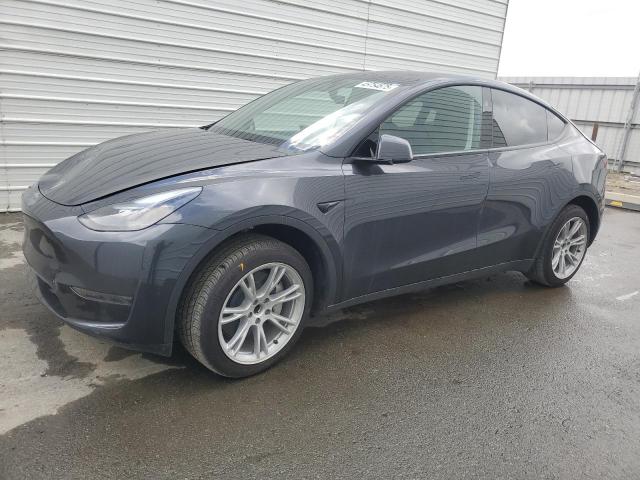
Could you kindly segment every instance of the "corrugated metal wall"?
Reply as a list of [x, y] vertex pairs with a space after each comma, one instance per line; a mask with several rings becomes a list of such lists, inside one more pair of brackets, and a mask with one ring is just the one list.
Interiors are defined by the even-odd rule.
[[[637, 78], [628, 77], [506, 77], [499, 79], [525, 89], [556, 107], [561, 112], [570, 118], [591, 138], [594, 123], [599, 123], [596, 142], [607, 154], [611, 160], [617, 159], [623, 135], [623, 127], [631, 105]], [[640, 105], [638, 105], [633, 118], [625, 156], [626, 168], [635, 169], [640, 165]]]
[[364, 69], [413, 69], [455, 72], [494, 78], [496, 74], [508, 0], [246, 0], [242, 2], [230, 0], [65, 0], [0, 0], [0, 211], [19, 207], [20, 192], [54, 164], [85, 147], [121, 135], [165, 127], [195, 126], [209, 123], [263, 93], [290, 82], [312, 76]]

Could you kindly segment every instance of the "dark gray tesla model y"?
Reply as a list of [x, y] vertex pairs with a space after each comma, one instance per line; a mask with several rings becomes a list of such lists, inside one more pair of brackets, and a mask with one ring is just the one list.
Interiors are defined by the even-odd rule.
[[551, 287], [562, 285], [575, 275], [601, 223], [607, 160], [603, 152], [561, 114], [531, 94], [500, 82], [466, 77], [408, 72], [363, 72], [300, 81], [270, 93], [206, 127], [157, 131], [114, 139], [80, 152], [50, 170], [23, 195], [26, 259], [36, 275], [37, 292], [43, 303], [72, 327], [134, 349], [170, 355], [175, 337], [205, 366], [227, 377], [252, 375], [272, 365], [292, 348], [304, 326], [320, 313], [366, 301], [507, 270], [521, 271], [534, 282]]

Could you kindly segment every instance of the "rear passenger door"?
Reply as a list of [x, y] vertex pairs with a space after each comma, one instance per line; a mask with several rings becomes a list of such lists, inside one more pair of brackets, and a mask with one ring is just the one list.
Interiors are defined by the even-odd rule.
[[478, 235], [478, 244], [480, 256], [486, 264], [496, 264], [533, 258], [542, 232], [551, 220], [552, 212], [568, 201], [573, 179], [571, 172], [571, 157], [555, 145], [554, 140], [561, 135], [566, 123], [543, 106], [522, 96], [503, 90], [491, 89], [492, 105], [492, 149], [489, 153], [490, 167], [489, 189], [480, 221]]

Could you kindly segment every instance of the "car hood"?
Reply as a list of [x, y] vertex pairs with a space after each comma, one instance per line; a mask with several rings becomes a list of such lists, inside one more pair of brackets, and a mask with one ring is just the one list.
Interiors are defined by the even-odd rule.
[[38, 184], [41, 193], [54, 202], [65, 205], [80, 205], [146, 183], [180, 174], [214, 167], [282, 156], [287, 154], [276, 146], [253, 142], [196, 128], [187, 128], [148, 132], [117, 138], [89, 148], [58, 164], [42, 176]]

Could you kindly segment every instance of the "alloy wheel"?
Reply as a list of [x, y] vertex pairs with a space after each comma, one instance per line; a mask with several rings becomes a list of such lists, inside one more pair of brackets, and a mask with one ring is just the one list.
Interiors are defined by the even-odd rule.
[[231, 290], [222, 307], [218, 322], [218, 338], [223, 351], [233, 361], [242, 364], [257, 364], [271, 358], [287, 344], [298, 328], [304, 312], [306, 295], [303, 281], [299, 273], [292, 267], [283, 263], [269, 263], [254, 269], [242, 277]]
[[578, 268], [586, 252], [587, 238], [587, 227], [584, 219], [577, 217], [573, 217], [567, 221], [558, 233], [553, 246], [552, 259], [552, 265], [553, 271], [557, 278], [564, 279], [572, 275]]

